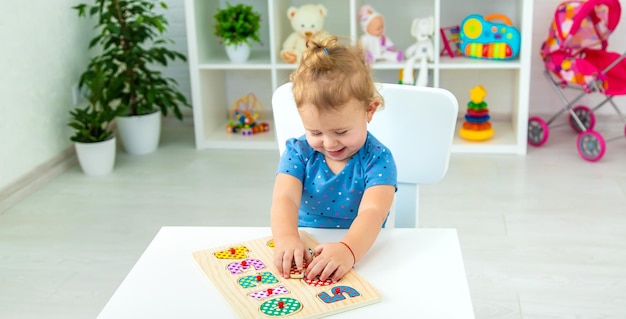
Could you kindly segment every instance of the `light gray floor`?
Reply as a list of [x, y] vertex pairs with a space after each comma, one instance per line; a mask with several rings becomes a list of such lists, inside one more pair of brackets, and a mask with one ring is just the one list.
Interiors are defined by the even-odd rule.
[[[606, 157], [600, 163], [588, 163], [578, 157], [575, 147], [575, 135], [567, 128], [553, 130], [551, 140], [541, 149], [530, 148], [526, 156], [453, 155], [448, 175], [440, 184], [422, 188], [421, 227], [452, 227], [458, 229], [472, 298], [477, 318], [626, 318], [626, 141], [622, 138], [609, 143]], [[95, 318], [162, 225], [214, 225], [267, 226], [274, 172], [278, 158], [277, 151], [194, 150], [192, 127], [181, 124], [168, 124], [165, 129], [160, 148], [151, 155], [131, 156], [120, 150], [114, 174], [98, 178], [87, 177], [76, 167], [59, 176], [0, 216], [0, 318]], [[623, 135], [623, 126], [618, 125], [610, 136]]]

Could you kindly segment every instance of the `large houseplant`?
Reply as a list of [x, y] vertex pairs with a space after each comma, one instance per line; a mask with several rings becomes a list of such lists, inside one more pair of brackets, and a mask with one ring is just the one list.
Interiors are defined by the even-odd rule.
[[248, 59], [250, 52], [250, 45], [252, 40], [262, 44], [259, 36], [260, 24], [260, 14], [254, 10], [252, 6], [243, 4], [232, 5], [227, 2], [226, 7], [217, 11], [214, 16], [215, 24], [214, 29], [214, 33], [225, 46], [228, 55], [232, 62], [243, 62]]
[[116, 151], [116, 141], [112, 127], [112, 123], [119, 113], [121, 109], [115, 109], [108, 104], [102, 104], [106, 90], [104, 91], [105, 75], [97, 65], [94, 69], [87, 70], [85, 80], [82, 85], [87, 88], [87, 93], [85, 97], [87, 100], [87, 105], [82, 108], [78, 107], [70, 110], [71, 121], [67, 125], [74, 129], [74, 134], [69, 138], [74, 142], [75, 148], [81, 169], [87, 175], [105, 175], [111, 172], [114, 166]]
[[[104, 88], [100, 103], [120, 109], [123, 116], [118, 116], [117, 125], [124, 148], [131, 154], [143, 154], [152, 152], [157, 148], [160, 135], [161, 117], [158, 112], [165, 116], [171, 111], [178, 119], [182, 119], [181, 106], [190, 106], [185, 97], [178, 89], [178, 83], [173, 79], [165, 76], [159, 69], [172, 61], [179, 60], [186, 61], [185, 55], [167, 47], [172, 41], [163, 36], [169, 21], [162, 15], [156, 12], [154, 7], [158, 4], [165, 10], [168, 6], [163, 2], [158, 2], [151, 0], [94, 0], [93, 4], [80, 4], [72, 8], [78, 11], [78, 16], [95, 18], [95, 28], [97, 32], [89, 44], [89, 49], [98, 49], [96, 55], [91, 59], [86, 71], [81, 75], [80, 83], [84, 83], [90, 75], [89, 71], [99, 67], [105, 75]], [[142, 124], [145, 118], [157, 127], [139, 129], [139, 132], [128, 132]], [[153, 136], [145, 140], [137, 139], [145, 132], [151, 132]]]

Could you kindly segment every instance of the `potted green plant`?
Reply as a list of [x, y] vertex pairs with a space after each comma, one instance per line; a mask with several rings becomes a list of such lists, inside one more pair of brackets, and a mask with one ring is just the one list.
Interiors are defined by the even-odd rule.
[[116, 139], [112, 127], [112, 123], [119, 113], [119, 109], [114, 109], [110, 105], [101, 103], [106, 90], [103, 90], [105, 81], [105, 75], [99, 67], [94, 68], [86, 71], [85, 81], [81, 83], [81, 86], [87, 88], [87, 93], [85, 97], [88, 103], [84, 108], [77, 108], [70, 110], [71, 121], [67, 125], [74, 129], [74, 133], [70, 138], [74, 143], [79, 164], [83, 172], [87, 175], [97, 176], [109, 174], [113, 169], [115, 161], [116, 149]]
[[247, 61], [249, 57], [251, 40], [262, 43], [259, 36], [260, 24], [260, 14], [250, 5], [241, 4], [233, 5], [227, 2], [226, 7], [217, 11], [214, 16], [215, 24], [214, 33], [224, 45], [229, 59], [233, 62], [239, 63]]
[[[179, 90], [177, 81], [165, 76], [159, 68], [167, 66], [169, 62], [177, 60], [187, 61], [185, 55], [166, 46], [173, 42], [163, 36], [169, 21], [162, 15], [156, 12], [154, 7], [158, 4], [165, 10], [168, 6], [163, 2], [151, 0], [94, 0], [93, 4], [79, 4], [72, 8], [78, 11], [78, 16], [95, 18], [95, 28], [97, 32], [89, 44], [89, 49], [99, 49], [90, 62], [86, 70], [100, 68], [105, 75], [101, 104], [113, 106], [122, 111], [116, 122], [122, 144], [127, 152], [133, 154], [144, 154], [152, 152], [158, 147], [161, 131], [161, 116], [167, 116], [170, 111], [179, 119], [183, 119], [180, 106], [190, 106], [185, 97]], [[81, 76], [80, 82], [86, 81], [90, 71], [85, 71]]]

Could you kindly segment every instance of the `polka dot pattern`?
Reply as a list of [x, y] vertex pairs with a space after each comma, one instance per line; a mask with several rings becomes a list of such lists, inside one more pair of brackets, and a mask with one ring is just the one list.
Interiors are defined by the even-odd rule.
[[[278, 317], [283, 316], [290, 315], [299, 311], [302, 309], [302, 304], [297, 300], [293, 298], [280, 297], [278, 298], [272, 299], [265, 302], [259, 308], [262, 313], [269, 316]], [[279, 305], [282, 301], [282, 308], [279, 307]]]
[[215, 257], [219, 259], [242, 259], [247, 258], [247, 254], [249, 251], [247, 247], [243, 246], [239, 246], [237, 247], [233, 247], [229, 249], [222, 251], [214, 253]]
[[243, 277], [238, 280], [239, 285], [244, 288], [248, 288], [255, 287], [262, 284], [274, 284], [280, 281], [270, 272], [263, 272], [256, 275], [252, 275]]
[[320, 300], [327, 304], [345, 300], [347, 298], [343, 295], [345, 294], [352, 298], [360, 296], [360, 293], [355, 289], [349, 286], [337, 286], [331, 289], [332, 295], [326, 292], [322, 292], [317, 295]]
[[289, 293], [289, 292], [286, 287], [281, 285], [273, 288], [270, 288], [254, 292], [249, 294], [249, 296], [255, 299], [260, 300], [270, 297], [282, 294], [286, 294]]
[[304, 278], [302, 279], [306, 284], [317, 287], [320, 287], [332, 285], [334, 282], [330, 279], [328, 278], [324, 281], [319, 280], [319, 277], [314, 278], [316, 279], [310, 279]]
[[266, 267], [262, 261], [258, 259], [252, 259], [248, 258], [250, 259], [246, 259], [243, 261], [230, 263], [227, 267], [231, 274], [240, 274], [246, 271], [251, 270], [258, 270], [262, 269]]

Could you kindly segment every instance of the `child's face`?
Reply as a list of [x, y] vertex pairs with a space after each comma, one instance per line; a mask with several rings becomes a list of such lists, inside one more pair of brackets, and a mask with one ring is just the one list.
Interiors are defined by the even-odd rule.
[[370, 106], [366, 111], [361, 103], [353, 99], [341, 107], [336, 110], [321, 111], [311, 104], [305, 103], [298, 109], [306, 132], [306, 138], [309, 144], [316, 150], [324, 154], [326, 158], [340, 162], [346, 162], [364, 145], [367, 134], [367, 124], [371, 119], [376, 109], [376, 106]]

